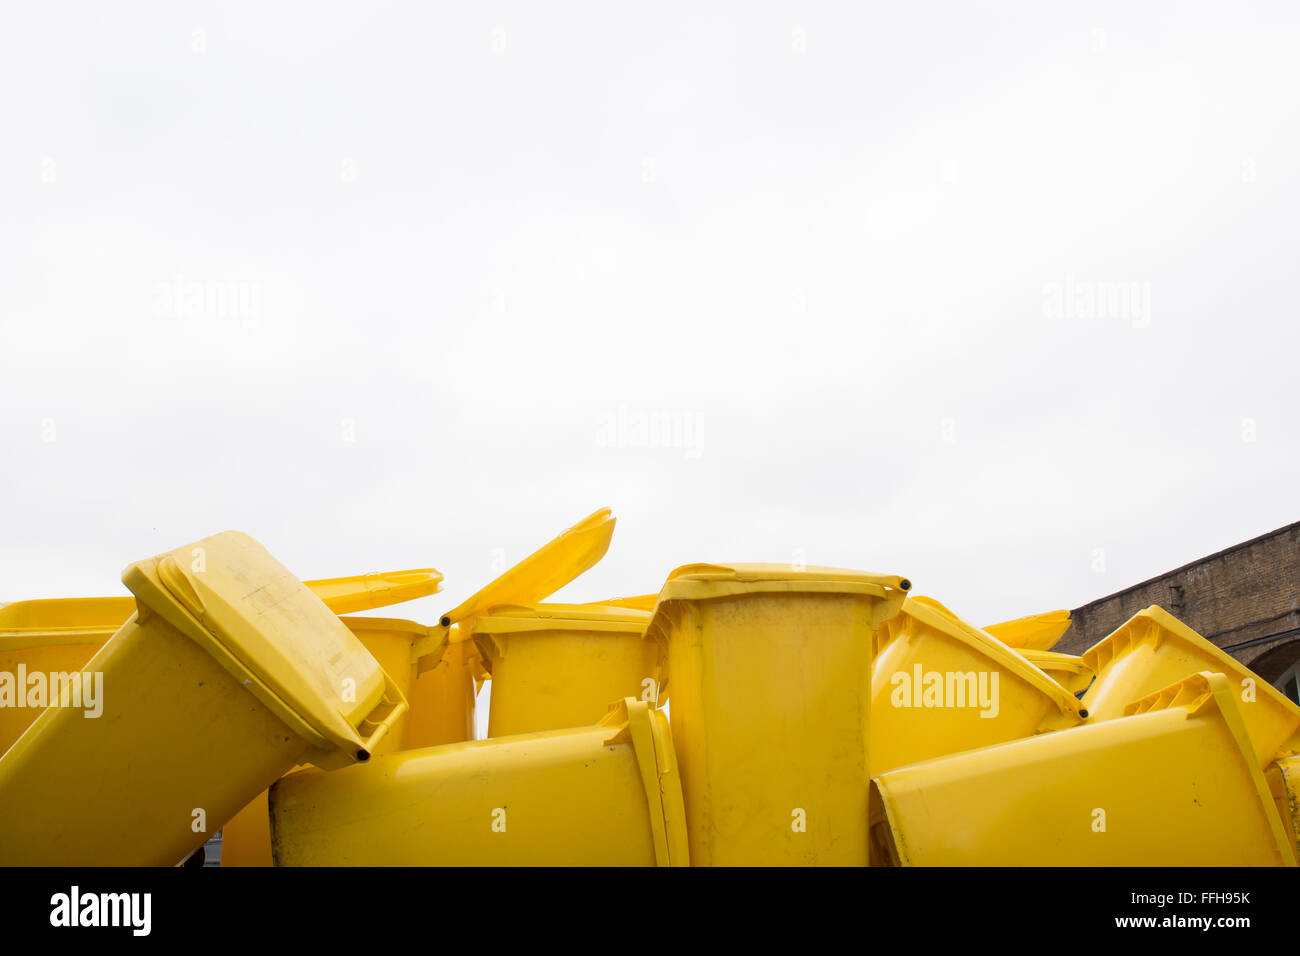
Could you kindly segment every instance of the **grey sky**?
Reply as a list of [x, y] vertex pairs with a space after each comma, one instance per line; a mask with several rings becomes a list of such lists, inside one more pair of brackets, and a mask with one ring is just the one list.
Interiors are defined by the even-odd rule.
[[492, 575], [600, 505], [620, 518], [608, 558], [558, 597], [582, 601], [657, 590], [671, 567], [697, 560], [798, 561], [898, 573], [977, 623], [1083, 602], [1296, 519], [1300, 61], [1293, 4], [1192, 4], [1158, 14], [1129, 4], [715, 4], [643, 4], [531, 4], [39, 4], [8, 7], [0, 24], [0, 309], [5, 364], [0, 384], [0, 600], [118, 592], [124, 564], [229, 527], [247, 531], [303, 578], [431, 565], [448, 575], [445, 594], [390, 611], [430, 622]]

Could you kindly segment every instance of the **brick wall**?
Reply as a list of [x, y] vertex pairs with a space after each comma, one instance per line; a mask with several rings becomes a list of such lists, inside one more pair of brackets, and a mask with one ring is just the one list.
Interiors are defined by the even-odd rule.
[[1205, 637], [1251, 667], [1258, 663], [1261, 675], [1272, 680], [1271, 670], [1281, 671], [1300, 656], [1300, 521], [1095, 601], [1072, 612], [1072, 625], [1054, 649], [1079, 655], [1143, 608], [1156, 603]]

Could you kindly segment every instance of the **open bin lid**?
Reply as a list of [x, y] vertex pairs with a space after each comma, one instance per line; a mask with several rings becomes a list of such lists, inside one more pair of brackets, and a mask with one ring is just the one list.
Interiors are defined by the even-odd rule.
[[346, 614], [389, 606], [434, 594], [441, 590], [444, 575], [436, 569], [426, 568], [400, 571], [375, 573], [302, 582], [335, 614]]
[[1056, 610], [1028, 616], [992, 625], [986, 626], [983, 630], [1011, 648], [1050, 651], [1070, 627], [1071, 619], [1069, 610]]
[[442, 617], [440, 622], [443, 627], [474, 617], [494, 606], [505, 604], [529, 604], [542, 601], [595, 565], [607, 552], [616, 520], [609, 508], [603, 508], [585, 518], [499, 576]]
[[[121, 576], [145, 613], [154, 612], [191, 638], [320, 753], [311, 760], [326, 767], [368, 758], [368, 750], [406, 707], [404, 698], [363, 644], [318, 597], [248, 535], [229, 530], [176, 550], [129, 565]], [[392, 709], [381, 721], [366, 719], [385, 704]], [[376, 724], [376, 732], [363, 736], [357, 729], [363, 724]]]

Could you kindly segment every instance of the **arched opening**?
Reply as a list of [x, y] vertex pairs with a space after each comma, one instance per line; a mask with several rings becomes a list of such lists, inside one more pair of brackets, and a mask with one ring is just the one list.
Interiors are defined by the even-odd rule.
[[1266, 651], [1247, 664], [1254, 672], [1287, 695], [1291, 700], [1300, 704], [1300, 638], [1296, 638]]

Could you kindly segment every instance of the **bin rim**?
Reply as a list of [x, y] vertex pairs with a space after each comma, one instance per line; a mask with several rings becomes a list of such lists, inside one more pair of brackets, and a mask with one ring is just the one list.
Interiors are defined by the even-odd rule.
[[625, 608], [652, 612], [659, 596], [656, 592], [652, 594], [613, 598], [602, 601], [589, 602], [584, 606]]
[[[121, 619], [111, 626], [114, 631], [131, 616], [134, 610], [134, 598], [129, 594], [124, 595], [63, 598], [31, 598], [0, 604], [0, 634], [20, 632], [54, 632], [62, 630], [72, 631], [108, 628], [108, 623], [76, 624], [51, 624], [45, 611], [67, 609], [67, 613], [52, 615], [57, 620], [66, 620], [74, 608], [94, 607], [104, 614], [110, 607], [120, 613]], [[13, 624], [14, 617], [25, 617], [36, 611], [39, 623], [31, 624]]]
[[1058, 670], [1067, 670], [1073, 673], [1094, 673], [1081, 656], [1046, 650], [1013, 647], [1011, 649], [1041, 669], [1045, 669], [1044, 664]]
[[358, 630], [377, 631], [381, 630], [396, 631], [412, 634], [415, 639], [426, 636], [432, 631], [428, 626], [408, 619], [404, 619], [359, 615], [342, 615], [338, 618], [353, 631]]
[[480, 589], [456, 607], [442, 615], [439, 622], [444, 627], [470, 619], [492, 606], [508, 603], [525, 603], [543, 600], [583, 574], [602, 559], [608, 550], [616, 520], [609, 507], [597, 510], [550, 541]]
[[930, 597], [909, 595], [904, 601], [897, 617], [909, 616], [923, 624], [956, 639], [1015, 675], [1051, 699], [1061, 713], [1084, 719], [1080, 701], [1033, 662], [991, 635], [961, 618], [940, 602]]
[[848, 569], [818, 566], [804, 566], [797, 570], [788, 564], [762, 563], [732, 563], [728, 564], [694, 563], [678, 567], [670, 573], [659, 594], [655, 614], [661, 605], [674, 601], [694, 601], [718, 599], [749, 593], [776, 592], [865, 594], [882, 598], [899, 595], [911, 589], [911, 582], [903, 577]]
[[600, 605], [540, 604], [504, 604], [491, 607], [474, 619], [472, 629], [475, 634], [505, 634], [565, 630], [643, 634], [652, 617], [651, 612], [631, 608]]
[[[1123, 653], [1146, 641], [1154, 641], [1157, 647], [1166, 640], [1180, 641], [1203, 655], [1207, 655], [1216, 661], [1216, 669], [1237, 682], [1247, 679], [1252, 680], [1257, 692], [1276, 706], [1292, 712], [1295, 718], [1300, 722], [1300, 707], [1266, 680], [1158, 605], [1153, 604], [1134, 615], [1082, 654], [1082, 658], [1098, 677], [1093, 689], [1099, 686], [1104, 674]], [[1283, 756], [1300, 752], [1300, 730], [1283, 745], [1286, 749], [1278, 753]], [[1127, 647], [1120, 646], [1126, 640]]]
[[0, 652], [7, 651], [22, 650], [40, 647], [91, 645], [101, 645], [115, 635], [120, 627], [112, 628], [82, 628], [0, 631]]
[[[370, 758], [369, 752], [408, 706], [400, 689], [349, 629], [320, 600], [249, 535], [228, 530], [183, 547], [129, 564], [121, 578], [137, 599], [137, 619], [156, 614], [198, 644], [290, 728], [304, 738], [313, 750], [305, 759], [327, 769]], [[345, 712], [341, 693], [314, 672], [295, 667], [291, 659], [314, 660], [321, 651], [301, 644], [294, 629], [281, 630], [267, 639], [264, 623], [250, 620], [244, 603], [250, 594], [280, 586], [311, 615], [313, 599], [318, 610], [315, 621], [304, 622], [314, 638], [332, 635], [335, 651], [364, 655], [374, 670], [355, 676], [355, 700]], [[250, 649], [241, 631], [253, 632], [285, 654], [284, 659], [260, 657], [257, 642]], [[185, 570], [192, 554], [203, 550], [206, 571]], [[363, 737], [360, 726], [374, 726], [374, 732]]]

